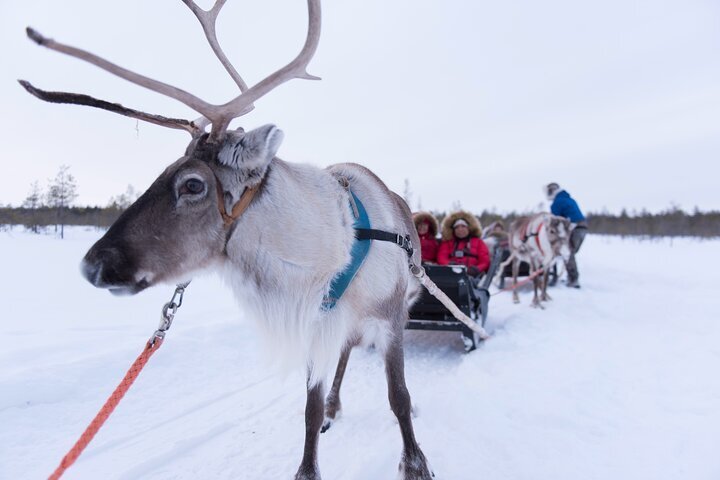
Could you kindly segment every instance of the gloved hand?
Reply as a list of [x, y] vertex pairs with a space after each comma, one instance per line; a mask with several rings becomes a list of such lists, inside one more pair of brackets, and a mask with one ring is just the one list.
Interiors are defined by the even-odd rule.
[[480, 275], [482, 272], [475, 266], [469, 266], [467, 269], [467, 274], [474, 277]]

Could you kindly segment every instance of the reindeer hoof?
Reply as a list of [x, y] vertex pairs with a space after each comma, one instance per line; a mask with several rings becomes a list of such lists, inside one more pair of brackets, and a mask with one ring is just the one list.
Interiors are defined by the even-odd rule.
[[336, 420], [340, 418], [341, 410], [342, 412], [339, 402], [335, 402], [326, 407], [326, 412], [323, 424], [321, 428], [321, 433], [324, 433], [333, 425]]
[[316, 471], [312, 471], [314, 472], [298, 472], [294, 478], [294, 480], [321, 480], [320, 474]]
[[420, 451], [418, 456], [412, 459], [403, 458], [399, 466], [399, 471], [398, 480], [431, 480], [435, 478], [435, 474], [423, 454]]
[[334, 419], [326, 418], [325, 419], [322, 426], [320, 431], [321, 433], [325, 433], [332, 425], [334, 423]]
[[318, 467], [317, 462], [307, 462], [303, 461], [298, 470], [293, 480], [322, 480], [319, 471]]

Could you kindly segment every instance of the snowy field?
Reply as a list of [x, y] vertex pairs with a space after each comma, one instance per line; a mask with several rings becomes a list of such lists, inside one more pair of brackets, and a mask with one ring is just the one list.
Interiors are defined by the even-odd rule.
[[[554, 299], [544, 311], [529, 308], [530, 292], [522, 292], [520, 305], [513, 305], [509, 293], [496, 296], [491, 300], [489, 326], [495, 335], [477, 351], [465, 355], [458, 333], [408, 332], [405, 340], [407, 381], [416, 409], [415, 432], [439, 480], [719, 479], [720, 475], [720, 301], [715, 269], [720, 265], [720, 241], [675, 240], [647, 241], [589, 236], [580, 255], [582, 291], [559, 286], [550, 291]], [[300, 371], [282, 377], [266, 364], [254, 328], [217, 277], [197, 278], [189, 288], [166, 341], [97, 437], [64, 478], [73, 479], [291, 479], [300, 461], [304, 431], [305, 379]], [[0, 479], [46, 479], [113, 389], [156, 327], [161, 305], [170, 298], [173, 287], [156, 287], [137, 296], [116, 298], [85, 283], [78, 271], [79, 260], [101, 231], [78, 228], [69, 230], [65, 240], [13, 231], [0, 233], [0, 297], [3, 313], [0, 325]], [[344, 416], [320, 439], [320, 467], [325, 480], [394, 480], [401, 451], [400, 432], [388, 405], [382, 360], [371, 350], [357, 350], [352, 354], [343, 389]]]

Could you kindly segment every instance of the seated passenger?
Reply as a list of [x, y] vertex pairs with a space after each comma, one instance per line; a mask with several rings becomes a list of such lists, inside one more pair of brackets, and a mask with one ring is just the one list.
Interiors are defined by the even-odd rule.
[[488, 270], [490, 264], [489, 251], [486, 245], [480, 237], [481, 229], [479, 222], [474, 215], [463, 211], [450, 213], [442, 222], [442, 240], [438, 253], [437, 262], [441, 265], [466, 265], [468, 274], [475, 277], [479, 276]]
[[423, 263], [427, 262], [434, 263], [437, 261], [437, 255], [439, 242], [436, 236], [438, 232], [438, 223], [435, 217], [430, 212], [416, 212], [413, 216], [413, 220], [420, 239], [421, 258]]

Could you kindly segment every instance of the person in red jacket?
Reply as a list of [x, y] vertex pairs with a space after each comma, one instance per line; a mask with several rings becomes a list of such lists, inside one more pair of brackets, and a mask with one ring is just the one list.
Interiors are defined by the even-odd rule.
[[481, 227], [476, 217], [468, 212], [459, 211], [449, 214], [442, 222], [442, 240], [438, 252], [437, 263], [441, 265], [466, 265], [468, 274], [474, 277], [478, 277], [489, 269], [490, 262], [489, 249], [480, 237]]
[[421, 257], [423, 262], [435, 263], [437, 260], [437, 254], [439, 245], [439, 241], [436, 237], [438, 232], [438, 223], [435, 217], [430, 212], [422, 212], [413, 213], [413, 220], [420, 239]]

